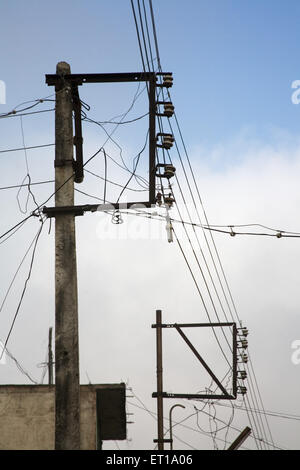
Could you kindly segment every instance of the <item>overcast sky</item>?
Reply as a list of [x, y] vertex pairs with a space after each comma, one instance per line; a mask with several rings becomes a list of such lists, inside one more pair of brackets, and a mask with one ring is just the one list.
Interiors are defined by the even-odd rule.
[[[300, 80], [298, 46], [300, 5], [297, 0], [153, 0], [162, 69], [173, 72], [174, 84], [170, 92], [209, 222], [213, 225], [262, 224], [277, 230], [299, 232], [300, 111], [293, 82]], [[128, 442], [105, 442], [104, 449], [154, 449], [156, 401], [151, 396], [156, 387], [155, 332], [150, 326], [155, 322], [155, 309], [163, 309], [163, 320], [169, 323], [208, 322], [200, 297], [177, 243], [168, 243], [165, 222], [123, 215], [123, 225], [111, 224], [111, 215], [98, 213], [76, 218], [79, 287], [80, 373], [81, 383], [116, 383], [124, 380], [133, 390], [128, 401]], [[6, 104], [0, 104], [0, 114], [10, 111], [21, 103], [52, 95], [54, 90], [45, 84], [45, 74], [54, 73], [57, 61], [67, 60], [73, 73], [135, 72], [143, 69], [129, 0], [49, 1], [16, 0], [0, 3], [0, 80], [6, 83]], [[300, 365], [292, 361], [292, 343], [300, 339], [299, 305], [299, 239], [215, 233], [214, 238], [240, 318], [250, 332], [248, 339], [253, 366], [265, 410], [300, 415], [298, 394]], [[46, 221], [37, 248], [31, 279], [7, 347], [38, 383], [43, 374], [49, 327], [54, 326], [54, 231]], [[203, 412], [195, 413], [196, 402], [165, 400], [165, 418], [171, 405], [183, 403], [187, 408], [174, 410], [174, 422], [186, 418], [185, 427], [176, 425], [174, 449], [225, 448], [250, 421], [244, 411], [236, 409], [231, 425], [237, 429], [221, 430], [213, 441], [215, 422]], [[194, 393], [209, 386], [210, 381], [173, 329], [163, 332], [165, 391]], [[126, 112], [137, 93], [142, 92], [128, 116], [131, 120], [147, 112], [147, 96], [137, 85], [83, 85], [79, 90], [82, 100], [92, 106], [87, 114], [98, 121], [105, 121]], [[0, 119], [0, 151], [23, 147], [22, 126], [26, 146], [54, 144], [54, 112]], [[1, 245], [1, 304], [20, 262], [41, 225], [37, 218], [32, 218], [13, 236]], [[2, 216], [0, 221], [1, 235], [36, 208], [31, 199], [26, 207], [27, 189], [21, 191], [17, 199], [17, 189], [0, 190]], [[113, 138], [122, 147], [122, 157], [132, 169], [133, 159], [144, 146], [148, 123], [146, 117], [131, 125], [119, 126]], [[0, 313], [0, 338], [3, 343], [7, 337], [28, 273], [30, 256], [26, 258]], [[24, 151], [0, 153], [0, 188], [21, 183], [27, 172]], [[54, 146], [26, 151], [32, 182], [54, 180]], [[299, 421], [271, 416], [268, 419], [275, 446], [299, 450]], [[221, 375], [228, 372], [211, 334], [197, 330], [189, 334], [212, 368]], [[85, 122], [84, 127], [84, 158], [86, 161], [106, 140], [106, 134], [97, 126]], [[30, 383], [9, 358], [0, 366], [0, 383]], [[198, 266], [180, 224], [173, 224], [194, 270], [201, 293], [210, 303]], [[104, 190], [103, 182], [87, 172], [84, 183], [76, 188], [102, 199]], [[194, 222], [198, 222], [175, 147], [170, 151]], [[203, 269], [206, 272], [202, 249], [213, 272], [213, 267], [201, 229], [196, 229], [200, 240], [199, 246], [191, 228], [188, 229]], [[228, 424], [232, 414], [225, 401], [203, 410]], [[124, 186], [129, 176], [110, 160], [108, 165], [108, 178]], [[32, 187], [39, 205], [53, 193], [53, 183]], [[104, 177], [104, 163], [101, 153], [86, 168]], [[120, 149], [115, 142], [107, 141], [106, 150], [120, 164]], [[142, 153], [139, 173], [147, 179], [147, 152]], [[175, 182], [174, 191], [185, 220], [189, 219]], [[96, 203], [97, 200], [79, 193], [76, 194], [76, 203]], [[108, 184], [108, 200], [114, 200], [121, 188]], [[143, 200], [144, 192], [127, 192], [126, 197]], [[55, 105], [50, 100], [31, 110], [51, 109]], [[249, 227], [243, 231], [266, 232], [266, 229]], [[195, 197], [202, 220], [205, 221], [199, 199]], [[257, 448], [250, 437], [244, 447]], [[178, 212], [175, 206], [170, 215], [178, 220]], [[131, 189], [143, 189], [132, 179]], [[258, 427], [257, 437], [265, 437]]]

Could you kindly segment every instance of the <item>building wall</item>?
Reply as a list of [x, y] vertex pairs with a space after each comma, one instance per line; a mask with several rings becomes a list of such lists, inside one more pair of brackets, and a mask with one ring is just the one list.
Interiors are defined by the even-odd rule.
[[[0, 385], [0, 450], [54, 450], [55, 420], [55, 386], [41, 385]], [[80, 389], [81, 413], [81, 449], [86, 450], [92, 450], [96, 449], [96, 389], [105, 387], [105, 385], [81, 385]], [[110, 387], [120, 386], [117, 384]]]

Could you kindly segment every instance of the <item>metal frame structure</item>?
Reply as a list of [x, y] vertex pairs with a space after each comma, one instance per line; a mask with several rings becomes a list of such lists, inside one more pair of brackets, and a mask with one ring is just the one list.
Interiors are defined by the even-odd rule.
[[[179, 334], [192, 351], [202, 365], [222, 392], [222, 394], [200, 394], [178, 393], [169, 393], [161, 391], [154, 392], [152, 395], [153, 398], [157, 398], [160, 396], [163, 398], [174, 398], [179, 399], [183, 398], [188, 399], [219, 399], [234, 400], [237, 396], [237, 328], [236, 323], [201, 323], [171, 324], [163, 324], [158, 322], [151, 327], [157, 329], [157, 335], [161, 332], [162, 328], [175, 328]], [[232, 389], [233, 393], [229, 394], [222, 384], [196, 349], [182, 330], [182, 328], [194, 328], [196, 327], [210, 327], [214, 328], [221, 327], [232, 327], [232, 352], [233, 350], [232, 359]]]
[[[238, 340], [238, 331], [236, 323], [206, 323], [162, 324], [162, 310], [156, 310], [156, 323], [151, 326], [156, 329], [156, 364], [157, 386], [157, 392], [152, 393], [152, 397], [157, 399], [157, 438], [153, 441], [158, 444], [158, 450], [164, 450], [164, 444], [171, 441], [164, 438], [163, 398], [188, 399], [221, 399], [234, 400], [237, 396], [237, 362]], [[179, 393], [167, 393], [163, 391], [163, 370], [162, 347], [162, 332], [163, 328], [175, 328], [213, 380], [221, 390], [222, 394], [201, 394]], [[232, 327], [232, 394], [229, 394], [225, 388], [187, 337], [182, 330], [184, 328], [194, 328], [196, 327], [208, 327], [212, 328], [223, 327]]]
[[62, 81], [71, 85], [75, 123], [75, 130], [74, 143], [76, 151], [76, 159], [74, 163], [75, 182], [79, 183], [83, 181], [83, 164], [81, 106], [78, 90], [78, 86], [88, 83], [137, 82], [144, 82], [148, 83], [149, 108], [149, 196], [148, 201], [139, 202], [117, 203], [90, 205], [84, 205], [68, 207], [50, 208], [44, 207], [43, 212], [49, 217], [54, 217], [56, 212], [71, 213], [75, 215], [82, 215], [87, 211], [108, 210], [113, 207], [114, 209], [127, 208], [137, 205], [141, 205], [149, 208], [156, 204], [155, 182], [156, 172], [156, 131], [155, 127], [156, 115], [156, 73], [152, 72], [138, 72], [136, 73], [115, 73], [93, 74], [68, 74], [61, 76], [57, 74], [46, 74], [46, 81], [49, 86], [54, 86], [57, 88]]

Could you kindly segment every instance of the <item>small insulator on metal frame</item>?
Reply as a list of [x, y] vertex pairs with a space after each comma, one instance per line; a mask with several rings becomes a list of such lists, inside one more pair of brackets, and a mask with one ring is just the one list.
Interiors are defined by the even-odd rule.
[[248, 361], [248, 355], [244, 353], [243, 352], [240, 356], [240, 360], [239, 362], [247, 363]]
[[247, 349], [248, 345], [248, 341], [245, 339], [243, 339], [239, 341], [238, 344], [238, 348], [245, 349]]
[[112, 217], [111, 222], [116, 225], [123, 224], [124, 220], [123, 222], [122, 216], [119, 210], [118, 209], [114, 211]]
[[162, 194], [159, 192], [158, 191], [156, 198], [156, 203], [159, 207], [160, 206], [162, 205]]
[[247, 392], [247, 388], [244, 386], [239, 386], [237, 390], [237, 392], [243, 395], [245, 395]]
[[172, 134], [160, 133], [158, 134], [157, 135], [157, 141], [159, 136], [162, 138], [161, 144], [157, 144], [157, 148], [158, 147], [164, 148], [168, 150], [173, 146], [174, 139], [175, 140]]
[[165, 206], [166, 204], [169, 208], [173, 206], [173, 204], [175, 201], [175, 200], [172, 196], [170, 192], [168, 196], [165, 196], [164, 194], [164, 200]]
[[167, 117], [172, 117], [174, 113], [175, 108], [173, 104], [171, 102], [169, 103], [165, 103], [164, 106], [164, 115]]
[[238, 328], [238, 335], [241, 336], [247, 337], [249, 333], [248, 329], [244, 327], [240, 328]]
[[172, 73], [158, 73], [155, 75], [161, 75], [163, 78], [163, 83], [161, 84], [157, 84], [158, 87], [164, 87], [169, 88], [173, 86], [173, 78]]
[[247, 372], [245, 371], [239, 371], [237, 372], [238, 376], [238, 379], [245, 380], [247, 377]]
[[173, 104], [170, 102], [159, 101], [158, 100], [157, 105], [163, 105], [164, 107], [164, 112], [162, 113], [157, 112], [157, 116], [165, 116], [169, 118], [173, 116], [174, 112], [175, 109]]
[[161, 169], [162, 167], [164, 171], [162, 173], [158, 171], [156, 174], [157, 177], [161, 178], [165, 178], [169, 179], [175, 175], [176, 169], [172, 164], [157, 164], [156, 169], [157, 170]]

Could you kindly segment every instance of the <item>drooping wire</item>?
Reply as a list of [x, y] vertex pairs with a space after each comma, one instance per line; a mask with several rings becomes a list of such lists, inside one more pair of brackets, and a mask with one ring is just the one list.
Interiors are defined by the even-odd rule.
[[[29, 168], [28, 158], [26, 149], [24, 133], [22, 117], [21, 115], [20, 119], [21, 131], [22, 135], [22, 139], [24, 151], [26, 170], [26, 175], [23, 180], [21, 184], [17, 193], [17, 202], [21, 213], [26, 214], [27, 212], [29, 199], [30, 195], [32, 199], [37, 208], [38, 207], [38, 203], [37, 205], [36, 199], [31, 189], [31, 178]], [[28, 183], [27, 185], [28, 189], [28, 193], [25, 205], [25, 209], [23, 210], [21, 206], [19, 197], [22, 186], [23, 186], [26, 179], [28, 179]]]
[[11, 335], [22, 304], [24, 297], [32, 272], [35, 256], [38, 243], [43, 227], [44, 222], [42, 218], [40, 218], [41, 225], [40, 226], [37, 234], [34, 241], [31, 259], [28, 274], [26, 279], [24, 285], [14, 316], [8, 333], [5, 341], [4, 344], [3, 353], [2, 351], [1, 358], [6, 348]]
[[132, 173], [120, 193], [117, 199], [116, 203], [118, 203], [121, 197], [127, 188], [133, 177], [135, 176], [140, 159], [141, 156], [143, 152], [144, 152], [147, 145], [149, 134], [149, 130], [148, 130], [146, 135], [146, 139], [142, 149], [140, 151], [134, 159], [133, 162], [135, 161]]
[[6, 348], [5, 347], [4, 351], [7, 356], [14, 362], [18, 370], [25, 376], [34, 384], [37, 385], [38, 383], [36, 380], [31, 377], [31, 376], [24, 368], [13, 354]]

